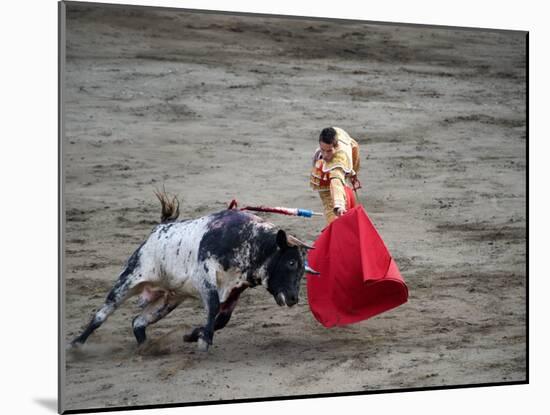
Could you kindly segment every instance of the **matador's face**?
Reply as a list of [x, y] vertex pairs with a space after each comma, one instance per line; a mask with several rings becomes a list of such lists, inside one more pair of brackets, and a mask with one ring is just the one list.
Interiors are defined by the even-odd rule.
[[320, 148], [323, 160], [330, 161], [333, 157], [338, 147], [331, 144], [328, 144], [321, 141], [320, 142]]

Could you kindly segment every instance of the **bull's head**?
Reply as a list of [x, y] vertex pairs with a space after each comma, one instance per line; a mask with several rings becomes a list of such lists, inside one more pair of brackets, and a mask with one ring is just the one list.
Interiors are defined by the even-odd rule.
[[306, 249], [312, 248], [292, 236], [286, 234], [284, 230], [279, 230], [276, 237], [277, 246], [277, 250], [271, 259], [268, 268], [267, 290], [273, 295], [276, 301], [279, 306], [293, 306], [298, 302], [299, 296], [300, 283], [305, 270], [305, 265]]

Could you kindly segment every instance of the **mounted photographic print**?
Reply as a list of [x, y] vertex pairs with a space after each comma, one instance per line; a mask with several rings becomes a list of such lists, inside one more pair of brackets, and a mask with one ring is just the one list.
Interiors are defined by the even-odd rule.
[[88, 3], [60, 2], [60, 326], [59, 411], [66, 413], [363, 394], [384, 391], [403, 391], [527, 383], [527, 72], [528, 32], [480, 29]]

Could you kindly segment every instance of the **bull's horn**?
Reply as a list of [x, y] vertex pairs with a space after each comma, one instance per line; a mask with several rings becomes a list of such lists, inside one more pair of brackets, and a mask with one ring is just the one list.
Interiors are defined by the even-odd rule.
[[305, 263], [305, 272], [314, 275], [319, 275], [321, 274], [310, 267], [307, 261]]
[[314, 249], [313, 246], [311, 246], [298, 239], [291, 235], [287, 234], [287, 241], [288, 245], [293, 246], [299, 246], [303, 247], [307, 249]]

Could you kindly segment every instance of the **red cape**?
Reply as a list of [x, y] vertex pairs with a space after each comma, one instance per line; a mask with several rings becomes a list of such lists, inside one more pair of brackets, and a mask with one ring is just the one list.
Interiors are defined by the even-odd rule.
[[307, 288], [309, 305], [315, 318], [326, 327], [349, 324], [364, 320], [405, 303], [408, 298], [408, 289], [395, 263], [363, 207], [359, 205], [351, 209], [324, 229], [314, 244], [314, 249], [309, 251], [308, 258], [309, 266], [320, 273], [320, 275], [307, 275]]

